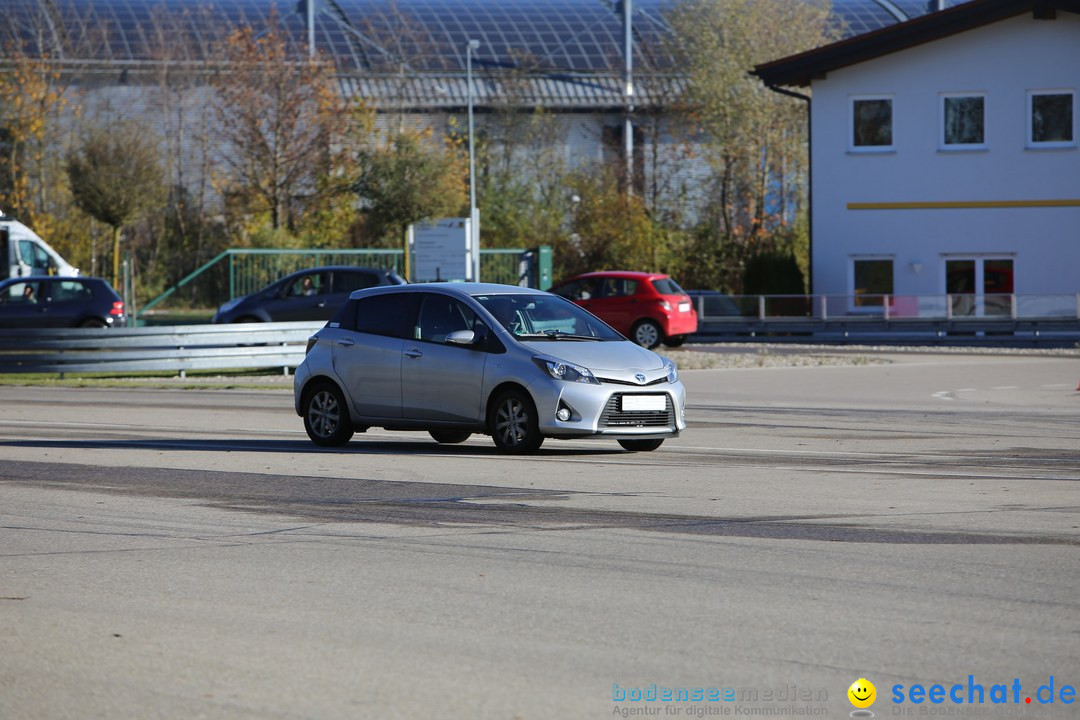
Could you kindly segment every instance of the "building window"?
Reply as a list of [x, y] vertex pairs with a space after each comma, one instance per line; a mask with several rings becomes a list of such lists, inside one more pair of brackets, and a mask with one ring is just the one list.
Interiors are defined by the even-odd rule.
[[1030, 147], [1071, 147], [1076, 145], [1075, 90], [1054, 90], [1052, 91], [1029, 91], [1028, 96], [1028, 139]]
[[893, 259], [888, 258], [853, 259], [853, 291], [855, 307], [882, 307], [884, 296], [893, 294], [894, 290], [893, 275]]
[[892, 99], [888, 97], [852, 97], [852, 150], [890, 150], [893, 146], [893, 124]]
[[942, 149], [977, 149], [986, 147], [986, 96], [979, 94], [950, 94], [942, 96]]

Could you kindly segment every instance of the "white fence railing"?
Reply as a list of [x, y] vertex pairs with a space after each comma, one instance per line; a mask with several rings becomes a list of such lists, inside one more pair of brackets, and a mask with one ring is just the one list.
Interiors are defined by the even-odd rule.
[[719, 293], [695, 294], [694, 298], [700, 319], [714, 321], [755, 319], [759, 320], [805, 318], [824, 320], [835, 318], [873, 318], [887, 320], [914, 319], [932, 320], [993, 319], [1023, 320], [1048, 319], [1080, 319], [1080, 294], [1017, 295], [1013, 294], [873, 295], [727, 295]]

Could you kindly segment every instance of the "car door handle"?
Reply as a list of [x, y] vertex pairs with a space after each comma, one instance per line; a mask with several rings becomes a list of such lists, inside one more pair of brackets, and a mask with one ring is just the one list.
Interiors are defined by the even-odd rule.
[[422, 357], [423, 353], [416, 348], [411, 349], [407, 350], [403, 353], [408, 357], [413, 358], [417, 358]]
[[343, 338], [338, 341], [339, 345], [346, 347], [350, 347], [354, 345], [355, 341], [350, 338]]

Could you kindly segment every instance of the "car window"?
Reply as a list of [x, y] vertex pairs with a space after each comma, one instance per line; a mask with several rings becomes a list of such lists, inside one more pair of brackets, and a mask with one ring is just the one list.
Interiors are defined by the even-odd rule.
[[604, 278], [600, 284], [598, 297], [621, 297], [635, 294], [637, 287], [637, 281], [620, 278]]
[[14, 304], [29, 303], [35, 304], [41, 300], [42, 296], [42, 283], [37, 281], [21, 282], [13, 283], [4, 291], [1, 299], [5, 302]]
[[658, 278], [651, 281], [653, 286], [658, 293], [662, 295], [684, 295], [685, 291], [671, 278]]
[[552, 291], [552, 292], [562, 297], [572, 300], [586, 300], [599, 297], [602, 290], [603, 278], [587, 278], [582, 280], [574, 281]]
[[442, 295], [425, 293], [421, 305], [415, 335], [415, 339], [437, 342], [444, 342], [450, 333], [463, 330], [473, 330], [479, 321], [475, 312], [464, 304], [452, 298]]
[[368, 288], [380, 284], [378, 278], [374, 273], [363, 271], [335, 271], [333, 275], [332, 290], [332, 294], [339, 294], [350, 293], [356, 290]]
[[566, 335], [601, 340], [623, 340], [624, 338], [604, 323], [577, 305], [559, 296], [534, 294], [499, 294], [474, 296], [502, 326], [517, 337], [525, 339], [549, 339], [556, 340]]
[[581, 282], [572, 282], [552, 289], [551, 292], [565, 298], [572, 299], [578, 299], [580, 291]]
[[328, 286], [327, 277], [327, 273], [323, 272], [309, 273], [295, 278], [286, 285], [284, 296], [291, 297], [309, 296], [323, 294], [327, 291]]
[[75, 281], [54, 281], [52, 284], [51, 299], [56, 302], [81, 301], [90, 301], [93, 297], [91, 290], [83, 283]]
[[405, 338], [413, 336], [414, 321], [417, 302], [419, 296], [415, 293], [392, 293], [376, 295], [355, 300], [355, 315], [351, 320], [352, 329], [362, 333]]
[[46, 274], [52, 264], [51, 259], [46, 251], [41, 247], [35, 243], [29, 240], [19, 240], [17, 245], [19, 254], [22, 262], [30, 266], [33, 274]]

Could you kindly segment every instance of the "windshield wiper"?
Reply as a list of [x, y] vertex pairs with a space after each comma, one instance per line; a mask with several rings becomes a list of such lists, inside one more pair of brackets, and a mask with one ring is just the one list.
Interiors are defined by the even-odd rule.
[[514, 336], [518, 338], [560, 340], [566, 339], [571, 340], [600, 341], [599, 337], [594, 336], [580, 335], [552, 329], [543, 331], [538, 333], [526, 333]]

